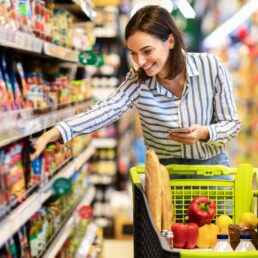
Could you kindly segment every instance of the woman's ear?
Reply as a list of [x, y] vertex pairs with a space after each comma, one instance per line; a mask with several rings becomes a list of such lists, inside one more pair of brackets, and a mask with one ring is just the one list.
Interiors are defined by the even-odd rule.
[[170, 49], [174, 48], [174, 37], [172, 33], [171, 33], [168, 38], [168, 42], [170, 47]]

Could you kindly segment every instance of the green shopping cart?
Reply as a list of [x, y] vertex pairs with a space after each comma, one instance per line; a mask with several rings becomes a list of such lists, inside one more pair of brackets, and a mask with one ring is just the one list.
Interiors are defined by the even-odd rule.
[[[258, 184], [258, 175], [255, 169], [249, 164], [242, 164], [235, 168], [229, 168], [219, 165], [170, 165], [166, 166], [171, 178], [170, 182], [174, 212], [174, 217], [176, 222], [184, 222], [184, 218], [189, 205], [193, 198], [203, 195], [215, 201], [217, 205], [217, 213], [215, 217], [220, 214], [226, 214], [230, 216], [234, 223], [238, 223], [240, 219], [241, 214], [248, 211], [253, 212], [255, 205], [255, 201], [254, 197], [258, 197], [258, 190], [253, 190]], [[171, 250], [166, 241], [155, 228], [150, 212], [146, 196], [144, 190], [144, 176], [145, 170], [144, 166], [130, 168], [130, 174], [133, 190], [134, 214], [134, 258], [209, 258], [212, 254], [212, 257], [222, 257], [222, 253], [208, 252], [204, 252], [199, 249], [189, 250]], [[223, 253], [223, 258], [231, 257], [244, 258], [258, 258], [258, 251], [240, 253], [239, 252]], [[230, 175], [232, 179], [227, 179]]]

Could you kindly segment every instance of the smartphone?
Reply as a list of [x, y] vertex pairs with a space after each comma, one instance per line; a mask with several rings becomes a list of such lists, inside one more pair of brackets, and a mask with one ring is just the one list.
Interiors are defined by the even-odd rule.
[[168, 133], [169, 132], [170, 133], [189, 133], [189, 128], [172, 128], [174, 129], [169, 129]]

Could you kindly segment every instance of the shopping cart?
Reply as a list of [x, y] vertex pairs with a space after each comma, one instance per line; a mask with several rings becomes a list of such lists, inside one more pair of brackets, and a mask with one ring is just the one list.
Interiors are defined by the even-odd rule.
[[[170, 183], [171, 187], [175, 221], [178, 222], [184, 222], [185, 215], [191, 200], [196, 197], [202, 195], [207, 197], [215, 201], [217, 205], [217, 215], [222, 214], [226, 214], [232, 217], [233, 223], [239, 223], [241, 214], [248, 211], [254, 212], [254, 197], [258, 197], [258, 190], [253, 190], [253, 186], [257, 184], [258, 178], [254, 168], [248, 164], [242, 164], [235, 168], [229, 168], [219, 165], [170, 165], [166, 166], [171, 178]], [[133, 188], [134, 216], [134, 258], [198, 258], [219, 257], [258, 258], [258, 251], [242, 253], [235, 252], [231, 253], [219, 253], [203, 252], [199, 249], [189, 250], [170, 250], [166, 240], [157, 231], [151, 216], [147, 200], [143, 186], [145, 167], [134, 167], [129, 170]], [[227, 178], [231, 176], [230, 180]]]

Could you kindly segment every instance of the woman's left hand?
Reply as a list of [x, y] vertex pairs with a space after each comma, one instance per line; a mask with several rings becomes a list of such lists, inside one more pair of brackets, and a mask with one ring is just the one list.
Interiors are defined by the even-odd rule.
[[209, 138], [209, 132], [207, 127], [195, 124], [189, 127], [189, 132], [187, 133], [169, 133], [168, 136], [169, 139], [177, 142], [180, 143], [188, 145], [191, 145], [195, 143], [199, 140], [206, 140], [206, 142]]

